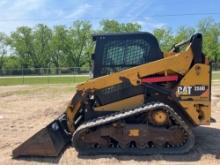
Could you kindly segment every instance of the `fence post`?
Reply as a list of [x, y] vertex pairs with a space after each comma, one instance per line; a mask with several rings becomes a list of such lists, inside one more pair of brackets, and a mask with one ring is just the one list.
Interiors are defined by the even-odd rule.
[[24, 74], [23, 65], [22, 68], [22, 83], [24, 86]]
[[47, 80], [49, 86], [49, 68], [47, 68]]
[[74, 83], [76, 83], [76, 75], [75, 77], [76, 73], [76, 67], [73, 67], [73, 73]]

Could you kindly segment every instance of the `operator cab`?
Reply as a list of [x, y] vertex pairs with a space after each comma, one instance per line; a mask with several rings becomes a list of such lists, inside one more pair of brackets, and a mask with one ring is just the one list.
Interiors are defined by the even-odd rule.
[[146, 32], [137, 32], [135, 33], [121, 33], [105, 34], [93, 35], [93, 39], [96, 43], [95, 53], [94, 53], [92, 58], [93, 62], [93, 76], [94, 78], [106, 75], [111, 73], [116, 72], [146, 63], [148, 63], [163, 58], [163, 54], [160, 49], [157, 39], [151, 34]]

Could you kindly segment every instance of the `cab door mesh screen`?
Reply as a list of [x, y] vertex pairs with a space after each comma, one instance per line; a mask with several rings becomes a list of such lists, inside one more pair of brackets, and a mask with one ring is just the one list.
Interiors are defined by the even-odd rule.
[[140, 39], [136, 39], [136, 40], [112, 40], [107, 42], [104, 46], [104, 52], [102, 60], [102, 69], [101, 74], [105, 75], [111, 73], [111, 72], [115, 72], [129, 68], [133, 66], [139, 65], [145, 63], [146, 59], [146, 58], [149, 54], [150, 46], [145, 40]]

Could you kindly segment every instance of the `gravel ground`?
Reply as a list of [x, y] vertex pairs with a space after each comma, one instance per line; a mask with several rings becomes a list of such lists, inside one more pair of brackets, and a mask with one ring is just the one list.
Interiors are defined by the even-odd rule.
[[23, 165], [30, 164], [68, 164], [87, 165], [120, 164], [120, 165], [124, 164], [128, 165], [133, 164], [197, 164], [220, 164], [220, 85], [213, 85], [212, 104], [212, 115], [217, 121], [216, 123], [212, 123], [211, 126], [199, 127], [194, 130], [196, 137], [196, 145], [190, 153], [183, 155], [169, 155], [133, 156], [114, 156], [108, 155], [100, 156], [80, 157], [74, 149], [75, 148], [70, 147], [58, 158], [24, 158], [15, 160], [11, 158], [11, 151], [29, 137], [46, 125], [64, 111], [67, 104], [74, 92], [74, 86], [66, 85], [46, 85], [40, 86], [36, 85], [30, 86], [12, 86], [0, 87], [0, 164], [19, 164]]

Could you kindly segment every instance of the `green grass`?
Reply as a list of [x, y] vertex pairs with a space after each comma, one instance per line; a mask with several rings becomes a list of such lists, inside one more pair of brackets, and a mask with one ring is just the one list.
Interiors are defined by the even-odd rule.
[[83, 82], [89, 79], [89, 76], [64, 76], [66, 77], [61, 76], [63, 77], [1, 77], [0, 80], [0, 85], [13, 85], [32, 84], [65, 84], [78, 83]]

